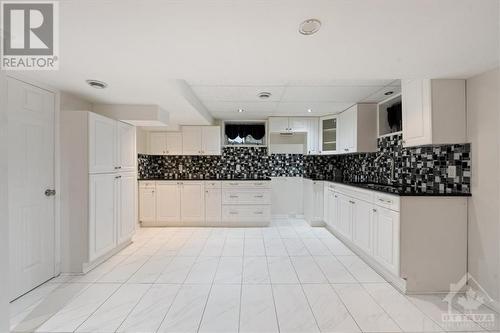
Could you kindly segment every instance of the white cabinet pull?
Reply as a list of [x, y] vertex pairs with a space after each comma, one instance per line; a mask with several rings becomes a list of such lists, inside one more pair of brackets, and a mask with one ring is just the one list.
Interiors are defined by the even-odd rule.
[[256, 186], [261, 186], [264, 184], [262, 183], [255, 183]]
[[230, 195], [230, 198], [239, 198], [239, 196], [235, 195]]
[[233, 186], [237, 186], [239, 184], [237, 183], [229, 183], [229, 185]]
[[255, 212], [254, 213], [254, 214], [261, 215], [264, 213], [261, 211], [257, 211]]
[[237, 212], [232, 211], [228, 213], [232, 215], [236, 215], [239, 213]]
[[373, 208], [373, 210], [372, 208], [373, 212], [377, 212], [377, 209]]
[[256, 195], [253, 197], [258, 198], [262, 198], [265, 196], [261, 195]]

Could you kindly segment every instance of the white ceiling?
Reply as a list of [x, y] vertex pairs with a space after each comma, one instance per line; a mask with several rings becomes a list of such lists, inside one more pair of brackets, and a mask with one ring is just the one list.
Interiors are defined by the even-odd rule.
[[[298, 112], [314, 101], [312, 108], [321, 112], [340, 109], [357, 96], [363, 96], [372, 89], [358, 81], [414, 77], [443, 78], [465, 78], [498, 66], [498, 5], [498, 0], [261, 0], [250, 1], [205, 0], [60, 0], [60, 71], [29, 72], [35, 79], [100, 103], [141, 104], [155, 104], [169, 111], [173, 124], [208, 123], [211, 119], [205, 108], [221, 114], [234, 108], [226, 98], [242, 97], [238, 103], [257, 112]], [[283, 92], [278, 103], [257, 107], [252, 98], [263, 85], [274, 87], [277, 96]], [[322, 29], [313, 36], [301, 36], [297, 31], [299, 22], [312, 17], [322, 20]], [[179, 87], [179, 82], [185, 82], [197, 89], [200, 97], [215, 99], [202, 104], [186, 97], [186, 89]], [[104, 90], [96, 90], [86, 86], [85, 80], [90, 78], [106, 81], [110, 86]], [[240, 88], [216, 89], [225, 95], [215, 96], [213, 86], [251, 86]], [[345, 89], [345, 80], [351, 80], [362, 89]], [[332, 96], [339, 96], [347, 101], [340, 101]], [[316, 83], [319, 87], [308, 88]]]
[[[391, 91], [395, 94], [400, 92], [400, 80], [364, 80], [356, 81], [352, 80], [346, 81], [338, 80], [334, 82], [313, 82], [306, 86], [304, 82], [290, 82], [286, 85], [278, 86], [271, 86], [261, 85], [257, 86], [203, 85], [193, 85], [192, 90], [213, 116], [220, 119], [232, 119], [236, 118], [255, 119], [261, 119], [272, 116], [294, 115], [299, 116], [318, 116], [341, 112], [357, 102], [378, 102], [387, 98], [386, 92]], [[270, 98], [263, 100], [258, 97], [259, 92], [268, 92], [272, 94]], [[239, 113], [237, 109], [243, 109], [244, 113]], [[310, 114], [307, 109], [312, 110]]]

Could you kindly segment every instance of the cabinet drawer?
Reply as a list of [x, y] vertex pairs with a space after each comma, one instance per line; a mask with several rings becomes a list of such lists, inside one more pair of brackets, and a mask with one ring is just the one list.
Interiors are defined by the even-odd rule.
[[271, 182], [269, 181], [226, 181], [222, 182], [222, 188], [270, 188]]
[[376, 205], [390, 209], [396, 211], [400, 211], [400, 200], [399, 196], [389, 195], [381, 193], [375, 193], [373, 197], [373, 203]]
[[139, 181], [139, 187], [142, 188], [155, 188], [156, 186], [156, 185], [155, 181]]
[[269, 221], [271, 214], [271, 205], [222, 205], [222, 222], [252, 222]]
[[205, 188], [208, 189], [212, 189], [212, 188], [216, 189], [220, 189], [221, 187], [221, 182], [219, 181], [205, 181]]
[[224, 189], [222, 194], [223, 198], [222, 200], [223, 204], [270, 204], [270, 191], [257, 189], [256, 190], [250, 189], [240, 189], [234, 190], [228, 189]]

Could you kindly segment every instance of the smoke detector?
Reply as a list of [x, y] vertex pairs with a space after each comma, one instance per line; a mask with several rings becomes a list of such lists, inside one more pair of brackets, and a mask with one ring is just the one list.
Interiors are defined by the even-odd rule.
[[311, 35], [315, 33], [320, 30], [321, 26], [321, 21], [317, 19], [313, 18], [312, 19], [308, 19], [302, 22], [299, 26], [299, 32], [303, 35]]
[[106, 83], [102, 81], [91, 79], [87, 80], [86, 79], [86, 83], [90, 86], [97, 89], [103, 89], [107, 87], [108, 86], [107, 83]]
[[261, 99], [266, 99], [270, 98], [272, 94], [269, 92], [262, 92], [258, 94], [258, 97]]

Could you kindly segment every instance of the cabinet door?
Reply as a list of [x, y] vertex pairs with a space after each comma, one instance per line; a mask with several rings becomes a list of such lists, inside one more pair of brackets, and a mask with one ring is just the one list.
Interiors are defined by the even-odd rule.
[[353, 203], [354, 201], [350, 198], [346, 196], [340, 194], [336, 194], [338, 197], [338, 205], [339, 209], [338, 214], [338, 220], [336, 225], [336, 229], [345, 237], [352, 240], [352, 231], [353, 209]]
[[182, 139], [183, 155], [200, 155], [202, 150], [202, 132], [201, 127], [195, 126], [184, 126], [182, 129]]
[[431, 111], [431, 84], [430, 80], [423, 80], [402, 80], [401, 84], [402, 88], [402, 114], [403, 136], [403, 146], [408, 147], [428, 144], [432, 144]]
[[149, 134], [149, 153], [152, 155], [162, 155], [166, 154], [166, 133], [160, 132], [153, 132]]
[[319, 154], [332, 154], [336, 153], [338, 148], [337, 139], [337, 116], [329, 116], [325, 117], [320, 117], [320, 147]]
[[369, 254], [373, 254], [373, 238], [372, 215], [372, 204], [364, 201], [358, 200], [354, 200], [355, 202], [353, 212], [353, 242], [360, 248], [364, 251]]
[[166, 152], [165, 150], [166, 155], [182, 155], [182, 133], [178, 132], [168, 132], [165, 134], [166, 138]]
[[311, 118], [308, 120], [307, 141], [307, 153], [310, 155], [314, 155], [319, 153], [319, 122], [317, 118]]
[[182, 222], [203, 222], [205, 218], [204, 190], [203, 182], [198, 182], [190, 181], [188, 182], [181, 182], [180, 189], [181, 187], [181, 218]]
[[339, 115], [339, 139], [340, 153], [356, 152], [356, 140], [357, 126], [356, 122], [357, 112], [357, 106], [353, 106]]
[[270, 134], [271, 133], [275, 133], [286, 132], [290, 130], [289, 122], [289, 118], [287, 117], [269, 117], [269, 127], [268, 125]]
[[208, 223], [217, 223], [221, 222], [222, 195], [222, 191], [219, 187], [219, 189], [205, 189], [205, 221]]
[[181, 222], [181, 208], [180, 185], [176, 182], [159, 182], [156, 186], [156, 222]]
[[221, 134], [219, 126], [205, 126], [201, 127], [202, 131], [202, 155], [221, 155]]
[[117, 225], [118, 243], [121, 243], [130, 239], [135, 230], [137, 217], [136, 210], [136, 200], [137, 178], [136, 173], [121, 173], [118, 177], [117, 206]]
[[121, 122], [117, 122], [117, 158], [119, 170], [122, 172], [132, 172], [136, 170], [136, 163], [137, 159], [136, 150], [136, 130], [134, 126]]
[[324, 203], [323, 196], [323, 182], [313, 181], [312, 186], [312, 220], [315, 221], [323, 221], [323, 207]]
[[374, 249], [373, 253], [376, 260], [383, 265], [390, 271], [399, 276], [400, 228], [399, 213], [386, 208], [378, 207], [378, 205], [372, 215], [374, 227]]
[[139, 188], [139, 220], [142, 222], [156, 222], [156, 199], [155, 188]]
[[118, 180], [117, 175], [113, 174], [97, 174], [90, 175], [89, 184], [89, 262], [105, 254], [116, 246], [116, 196]]
[[93, 113], [89, 113], [89, 173], [101, 173], [114, 172], [118, 166], [116, 158], [117, 153], [116, 148], [117, 147], [116, 140], [116, 121]]
[[289, 121], [289, 128], [294, 132], [307, 132], [309, 127], [309, 118], [305, 117], [290, 117], [288, 123]]

